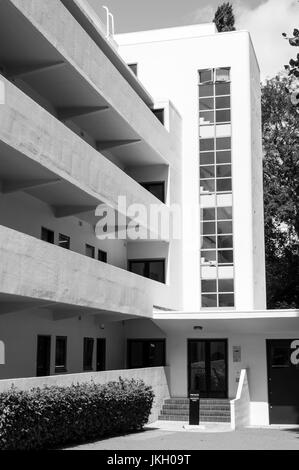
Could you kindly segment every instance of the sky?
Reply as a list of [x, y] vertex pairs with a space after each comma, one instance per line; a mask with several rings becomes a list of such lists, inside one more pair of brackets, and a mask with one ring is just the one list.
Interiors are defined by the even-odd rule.
[[[284, 64], [288, 63], [289, 59], [296, 56], [298, 50], [290, 45], [282, 36], [283, 32], [290, 34], [295, 27], [299, 27], [299, 0], [230, 0], [233, 5], [236, 19], [236, 28], [250, 31], [261, 69], [261, 80], [272, 77], [283, 68]], [[115, 33], [120, 33], [200, 23], [212, 21], [217, 7], [224, 0], [88, 0], [92, 7], [105, 19], [105, 13], [102, 6], [106, 5], [114, 16], [115, 22]]]

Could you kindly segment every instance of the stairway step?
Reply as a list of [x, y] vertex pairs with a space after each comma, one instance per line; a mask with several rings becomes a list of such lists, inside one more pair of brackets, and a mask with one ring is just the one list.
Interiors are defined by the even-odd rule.
[[[200, 422], [225, 422], [229, 423], [230, 421], [230, 416], [201, 416], [200, 418]], [[174, 421], [183, 421], [188, 422], [189, 420], [189, 416], [183, 415], [160, 415], [157, 420]]]
[[[210, 404], [206, 404], [200, 403], [200, 409], [203, 410], [211, 410], [209, 409], [218, 410], [230, 410], [230, 405], [228, 404], [213, 404], [215, 405]], [[169, 404], [164, 404], [163, 407], [165, 409], [180, 409], [189, 411], [189, 404], [179, 404], [167, 403]]]

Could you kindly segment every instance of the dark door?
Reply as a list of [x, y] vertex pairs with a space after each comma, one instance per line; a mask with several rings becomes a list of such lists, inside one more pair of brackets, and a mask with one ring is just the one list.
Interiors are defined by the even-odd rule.
[[104, 338], [98, 338], [97, 341], [97, 349], [96, 366], [96, 370], [99, 371], [105, 371], [106, 369], [106, 339]]
[[268, 376], [269, 417], [271, 424], [299, 424], [299, 364], [295, 364], [291, 357], [295, 350], [292, 346], [294, 339], [284, 339], [280, 340], [267, 340], [267, 354]]
[[201, 340], [193, 339], [188, 341], [188, 389], [189, 393], [200, 393], [200, 396], [204, 398], [227, 398], [228, 389], [227, 358], [227, 340], [223, 339], [207, 340], [209, 339]]
[[36, 374], [38, 377], [51, 375], [50, 374], [51, 346], [51, 336], [38, 336], [37, 341], [37, 367]]

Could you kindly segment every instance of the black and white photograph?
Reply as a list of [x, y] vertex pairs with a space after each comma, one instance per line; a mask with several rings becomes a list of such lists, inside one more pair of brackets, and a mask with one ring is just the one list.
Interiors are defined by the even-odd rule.
[[151, 469], [167, 466], [191, 467], [212, 451], [299, 451], [299, 0], [0, 0], [0, 451], [63, 451], [61, 455], [98, 455], [98, 466]]

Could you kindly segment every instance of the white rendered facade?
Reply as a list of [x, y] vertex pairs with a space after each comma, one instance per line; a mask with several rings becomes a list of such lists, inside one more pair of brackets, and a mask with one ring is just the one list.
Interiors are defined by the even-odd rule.
[[[242, 31], [218, 34], [212, 24], [128, 34], [106, 39], [99, 22], [84, 0], [46, 0], [39, 2], [11, 0], [0, 4], [0, 83], [5, 99], [0, 109], [0, 344], [5, 346], [5, 363], [0, 365], [0, 379], [28, 378], [41, 375], [78, 374], [85, 372], [169, 365], [169, 394], [174, 397], [188, 397], [188, 349], [190, 341], [218, 339], [225, 343], [227, 385], [223, 398], [235, 399], [241, 369], [248, 369], [251, 398], [251, 424], [269, 423], [266, 339], [296, 338], [299, 324], [298, 312], [266, 312], [263, 219], [262, 161], [260, 118], [259, 71], [249, 34]], [[128, 205], [141, 204], [149, 215], [152, 205], [157, 205], [166, 217], [174, 203], [182, 209], [182, 238], [164, 237], [148, 217], [141, 217], [139, 224], [154, 236], [149, 240], [100, 240], [95, 236], [96, 208], [104, 203], [122, 217], [124, 213], [118, 203], [118, 196], [125, 196]], [[231, 137], [231, 160], [219, 170], [225, 180], [231, 168], [232, 189], [208, 193], [200, 191], [200, 153], [199, 138], [212, 132], [217, 146], [216, 136]], [[221, 255], [226, 260], [227, 251], [233, 251], [233, 262], [202, 264], [203, 222], [200, 209], [213, 210], [231, 208], [233, 230], [224, 236], [234, 241]], [[200, 70], [229, 71], [229, 91], [220, 96], [226, 110], [231, 109], [231, 118], [221, 126], [199, 125]], [[218, 283], [215, 291], [202, 292], [203, 280], [215, 280], [216, 268]], [[46, 369], [38, 366], [39, 346], [50, 355]], [[219, 292], [219, 281], [234, 280], [233, 290]], [[215, 150], [213, 164], [201, 165], [214, 168], [214, 177], [201, 179], [217, 182], [217, 154]], [[209, 243], [224, 243], [223, 235], [208, 232]], [[164, 109], [164, 126], [153, 114]], [[127, 65], [135, 63], [139, 72], [137, 79]], [[235, 346], [242, 350], [240, 360], [234, 358]], [[203, 305], [203, 299], [212, 299], [212, 304]], [[103, 343], [105, 339], [105, 358], [101, 357]]]

